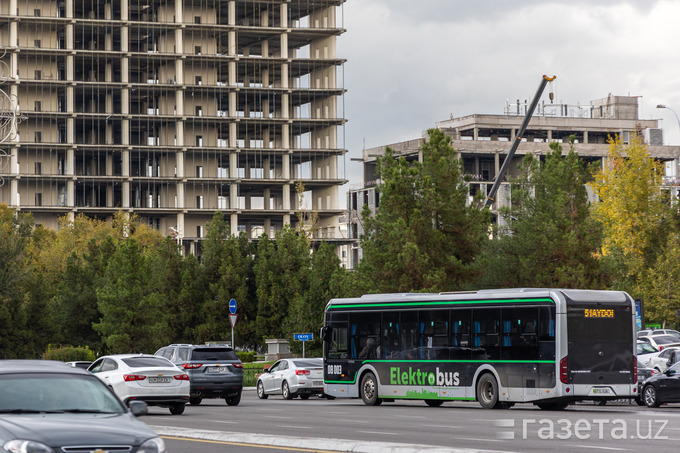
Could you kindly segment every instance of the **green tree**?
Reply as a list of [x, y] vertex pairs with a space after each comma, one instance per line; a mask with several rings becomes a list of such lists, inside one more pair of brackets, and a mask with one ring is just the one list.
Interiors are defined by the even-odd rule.
[[501, 209], [493, 240], [488, 242], [478, 263], [479, 273], [478, 287], [552, 287], [575, 288], [603, 288], [607, 283], [598, 254], [601, 244], [601, 233], [598, 223], [592, 219], [585, 185], [591, 178], [586, 165], [571, 148], [565, 157], [562, 153], [562, 147], [557, 143], [552, 143], [543, 163], [532, 155], [525, 156], [520, 167], [520, 176], [512, 183], [511, 208]]
[[[307, 289], [303, 292], [302, 296], [292, 300], [288, 311], [288, 318], [286, 323], [290, 326], [291, 333], [314, 333], [313, 341], [308, 341], [305, 346], [305, 351], [308, 356], [322, 354], [321, 341], [318, 334], [323, 324], [324, 309], [327, 302], [338, 294], [334, 293], [334, 287], [335, 275], [345, 271], [340, 267], [340, 260], [337, 256], [333, 247], [326, 242], [322, 242], [312, 255], [309, 272], [309, 284]], [[300, 342], [292, 342], [291, 347], [293, 352], [300, 354], [302, 348]]]
[[663, 250], [657, 258], [653, 266], [645, 270], [642, 280], [642, 291], [644, 295], [646, 321], [660, 323], [664, 328], [668, 328], [669, 323], [673, 327], [678, 327], [678, 318], [677, 314], [680, 309], [680, 260], [680, 237], [677, 233], [668, 235], [668, 240]]
[[26, 288], [30, 286], [32, 278], [26, 259], [27, 247], [30, 242], [33, 225], [32, 216], [22, 213], [18, 213], [4, 204], [0, 204], [0, 357], [7, 358], [16, 358], [35, 357], [34, 353], [27, 341], [30, 334], [24, 302]]
[[275, 240], [271, 240], [265, 235], [261, 236], [258, 245], [254, 265], [258, 306], [257, 312], [256, 333], [260, 339], [271, 338], [285, 338], [292, 335], [293, 326], [289, 322], [285, 322], [288, 316], [289, 308], [293, 301], [304, 297], [304, 292], [308, 286], [310, 253], [305, 236], [296, 233], [290, 226], [285, 226], [282, 231], [277, 232]]
[[422, 147], [423, 162], [408, 163], [403, 157], [396, 159], [388, 147], [384, 156], [378, 159], [378, 170], [381, 182], [377, 187], [380, 197], [380, 207], [373, 217], [366, 206], [362, 215], [366, 233], [362, 237], [363, 258], [358, 269], [364, 282], [371, 281], [374, 292], [440, 291], [461, 289], [472, 277], [471, 265], [484, 242], [490, 218], [488, 212], [468, 203], [469, 190], [465, 180], [461, 161], [457, 158], [449, 137], [437, 129], [428, 130], [428, 139]]
[[163, 296], [151, 288], [147, 280], [150, 268], [147, 258], [134, 237], [125, 241], [121, 241], [107, 268], [102, 287], [97, 289], [98, 306], [102, 316], [100, 322], [94, 324], [94, 328], [104, 337], [105, 343], [112, 353], [135, 352], [153, 353], [158, 348], [168, 343], [170, 339], [167, 318], [172, 315], [167, 311]]

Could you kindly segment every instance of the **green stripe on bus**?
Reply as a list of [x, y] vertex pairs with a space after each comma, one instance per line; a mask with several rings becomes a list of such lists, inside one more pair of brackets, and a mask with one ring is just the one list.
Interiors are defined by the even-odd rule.
[[[472, 397], [442, 397], [436, 396], [438, 397], [426, 398], [427, 399], [433, 399], [445, 401], [476, 401], [476, 398]], [[419, 399], [407, 396], [382, 395], [379, 395], [380, 398], [387, 399], [406, 399], [417, 400]]]
[[485, 300], [444, 301], [439, 301], [421, 302], [417, 301], [403, 302], [366, 303], [355, 303], [332, 305], [327, 308], [329, 310], [340, 308], [353, 308], [376, 307], [408, 307], [431, 306], [453, 305], [472, 304], [483, 304], [506, 303], [531, 303], [542, 302], [555, 303], [551, 298], [536, 298], [534, 299], [519, 299]]
[[393, 360], [384, 360], [377, 359], [373, 360], [366, 360], [361, 363], [434, 363], [540, 363], [555, 363], [555, 360], [437, 360], [415, 359]]

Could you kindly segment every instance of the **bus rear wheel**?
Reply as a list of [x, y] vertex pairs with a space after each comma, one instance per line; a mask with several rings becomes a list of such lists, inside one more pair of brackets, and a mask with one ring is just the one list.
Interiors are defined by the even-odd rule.
[[502, 407], [498, 400], [498, 385], [494, 376], [489, 373], [486, 373], [481, 376], [477, 384], [477, 400], [482, 407], [486, 409], [492, 409]]
[[568, 405], [568, 403], [537, 403], [536, 405], [541, 409], [543, 410], [558, 411], [565, 410]]
[[437, 400], [427, 399], [429, 400], [425, 400], [425, 402], [428, 406], [433, 407], [437, 407], [441, 406], [444, 402], [443, 400]]
[[361, 386], [360, 391], [361, 397], [363, 401], [366, 405], [373, 406], [381, 405], [382, 401], [378, 396], [378, 386], [376, 376], [370, 372], [365, 374], [361, 381]]

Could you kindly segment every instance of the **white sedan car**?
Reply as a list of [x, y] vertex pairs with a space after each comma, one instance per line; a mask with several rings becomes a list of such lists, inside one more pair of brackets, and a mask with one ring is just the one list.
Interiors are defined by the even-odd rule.
[[107, 385], [126, 404], [133, 400], [143, 401], [152, 406], [159, 406], [168, 408], [173, 415], [182, 414], [189, 399], [190, 386], [189, 375], [165, 358], [152, 355], [138, 354], [122, 354], [99, 357], [88, 369]]
[[257, 384], [257, 394], [260, 399], [265, 399], [271, 394], [280, 394], [286, 399], [291, 399], [299, 395], [301, 399], [307, 399], [312, 395], [323, 395], [324, 391], [323, 382], [323, 360], [320, 358], [293, 358], [291, 359], [282, 359], [276, 362], [259, 377]]
[[669, 347], [660, 352], [659, 354], [649, 360], [647, 367], [652, 369], [658, 372], [664, 372], [671, 366], [680, 361], [680, 347]]

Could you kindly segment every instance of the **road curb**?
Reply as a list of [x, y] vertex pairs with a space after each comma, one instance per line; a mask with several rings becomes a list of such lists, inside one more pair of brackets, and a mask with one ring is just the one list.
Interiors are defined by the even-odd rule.
[[392, 443], [336, 439], [305, 437], [297, 437], [262, 434], [255, 434], [206, 430], [200, 430], [167, 426], [149, 425], [160, 436], [191, 438], [232, 443], [264, 445], [279, 447], [311, 449], [317, 451], [323, 450], [330, 451], [365, 453], [412, 453], [416, 452], [429, 453], [502, 453], [501, 451], [493, 450], [450, 448], [417, 444]]

